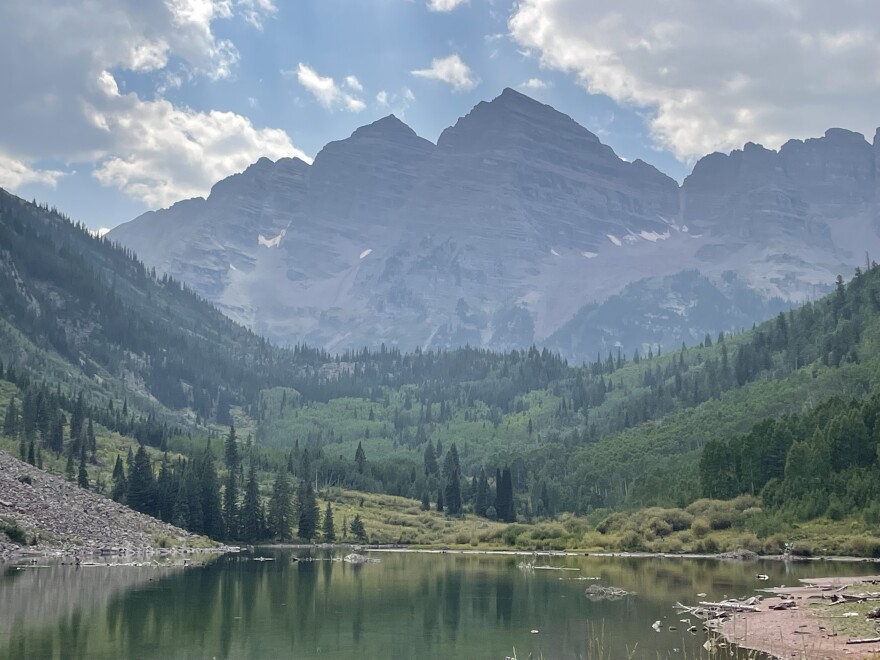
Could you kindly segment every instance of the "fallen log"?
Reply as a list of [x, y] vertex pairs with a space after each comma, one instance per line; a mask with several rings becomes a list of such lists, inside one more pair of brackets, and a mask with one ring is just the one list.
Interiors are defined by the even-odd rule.
[[737, 612], [741, 611], [756, 612], [760, 611], [760, 608], [735, 601], [710, 602], [706, 601], [700, 601], [699, 605], [710, 608], [735, 611]]
[[851, 639], [846, 641], [846, 645], [864, 644], [875, 643], [880, 643], [880, 637], [875, 637], [871, 638]]

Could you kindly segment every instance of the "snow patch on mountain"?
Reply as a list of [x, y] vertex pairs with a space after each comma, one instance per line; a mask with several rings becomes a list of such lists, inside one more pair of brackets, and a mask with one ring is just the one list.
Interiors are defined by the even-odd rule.
[[278, 235], [272, 238], [265, 238], [262, 234], [258, 235], [258, 245], [263, 247], [270, 248], [279, 247], [286, 233], [286, 230], [282, 230]]
[[606, 234], [607, 238], [611, 241], [611, 243], [618, 247], [622, 246], [622, 243], [620, 239], [615, 236], [611, 234]]

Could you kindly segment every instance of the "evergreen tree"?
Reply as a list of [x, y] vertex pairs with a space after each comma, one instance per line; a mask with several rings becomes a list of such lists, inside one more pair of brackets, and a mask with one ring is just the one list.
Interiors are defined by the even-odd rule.
[[274, 537], [283, 542], [290, 541], [292, 537], [292, 529], [294, 513], [290, 481], [284, 471], [279, 471], [275, 478], [269, 503], [269, 511], [268, 518], [269, 526]]
[[14, 437], [17, 435], [18, 427], [18, 413], [15, 396], [13, 397], [6, 410], [5, 419], [4, 417], [3, 433], [8, 437]]
[[85, 446], [81, 446], [80, 459], [77, 477], [77, 482], [80, 487], [85, 489], [89, 489], [89, 480], [86, 465], [86, 455]]
[[226, 468], [231, 472], [236, 472], [239, 466], [240, 458], [236, 435], [236, 431], [234, 425], [230, 425], [230, 429], [225, 442], [224, 455]]
[[214, 455], [209, 444], [203, 453], [198, 465], [199, 487], [200, 500], [202, 511], [202, 529], [203, 533], [214, 539], [220, 539], [225, 537], [224, 523], [221, 511], [219, 479], [217, 475]]
[[474, 513], [480, 516], [485, 517], [490, 503], [489, 498], [489, 486], [486, 474], [484, 468], [481, 468], [480, 474], [478, 479], [474, 504]]
[[336, 539], [336, 534], [334, 524], [332, 507], [329, 501], [326, 506], [322, 524], [322, 533], [323, 541], [327, 543], [333, 543]]
[[162, 520], [166, 522], [172, 522], [174, 513], [174, 507], [177, 497], [177, 481], [172, 471], [171, 465], [167, 453], [165, 453], [161, 464], [158, 478], [156, 483], [157, 505], [157, 516]]
[[261, 519], [261, 506], [254, 462], [252, 459], [249, 466], [248, 477], [241, 512], [240, 534], [241, 540], [248, 542], [255, 542], [261, 539], [263, 531], [263, 525]]
[[126, 501], [129, 507], [152, 516], [155, 510], [155, 488], [151, 462], [144, 446], [140, 445], [134, 457], [133, 465], [129, 474]]
[[117, 453], [117, 456], [112, 475], [112, 479], [111, 498], [117, 502], [123, 502], [127, 491], [127, 484], [124, 467], [121, 458]]
[[227, 538], [234, 539], [239, 538], [241, 523], [241, 516], [239, 508], [238, 483], [238, 476], [237, 471], [231, 470], [227, 473], [224, 485], [223, 502], [223, 510], [225, 521]]
[[67, 457], [65, 471], [65, 476], [67, 480], [73, 482], [75, 478], [75, 469], [73, 453], [73, 447], [69, 446], [67, 453]]
[[364, 542], [367, 540], [367, 534], [363, 523], [359, 514], [356, 514], [350, 526], [350, 531], [357, 541]]
[[86, 444], [93, 463], [96, 462], [97, 452], [97, 444], [93, 421], [89, 416], [86, 434]]
[[27, 462], [32, 465], [36, 466], [35, 445], [33, 438], [29, 443], [27, 458]]
[[360, 474], [364, 474], [366, 463], [366, 456], [364, 450], [360, 441], [359, 442], [356, 450], [355, 457], [355, 462], [357, 466], [357, 469]]
[[422, 494], [421, 503], [421, 510], [426, 511], [430, 510], [430, 500], [429, 495], [427, 490], [424, 490]]
[[424, 453], [424, 467], [426, 476], [432, 476], [437, 474], [439, 470], [437, 459], [432, 441], [429, 439], [427, 446]]
[[314, 491], [310, 480], [303, 480], [300, 485], [297, 498], [298, 526], [298, 537], [305, 540], [310, 540], [314, 538], [317, 532], [318, 528], [320, 513]]
[[439, 489], [438, 492], [436, 504], [436, 508], [437, 512], [443, 512], [444, 508], [443, 489]]

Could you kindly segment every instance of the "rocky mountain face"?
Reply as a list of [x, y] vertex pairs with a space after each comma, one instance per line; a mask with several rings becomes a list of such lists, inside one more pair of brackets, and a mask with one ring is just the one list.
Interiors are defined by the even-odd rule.
[[193, 199], [140, 217], [111, 231], [110, 237], [134, 249], [146, 263], [183, 280], [231, 316], [280, 343], [303, 342], [336, 351], [384, 342], [405, 348], [474, 345], [500, 349], [546, 343], [577, 359], [617, 345], [629, 350], [655, 341], [675, 346], [713, 332], [744, 327], [784, 306], [816, 296], [880, 248], [880, 130], [872, 145], [857, 133], [831, 128], [823, 138], [788, 142], [777, 152], [752, 144], [729, 154], [713, 154], [700, 160], [682, 186], [643, 161], [626, 162], [570, 117], [508, 88], [492, 102], [483, 102], [441, 134], [436, 145], [421, 138], [392, 115], [356, 131], [349, 138], [328, 144], [310, 166], [298, 160], [261, 161], [216, 185], [207, 199]]

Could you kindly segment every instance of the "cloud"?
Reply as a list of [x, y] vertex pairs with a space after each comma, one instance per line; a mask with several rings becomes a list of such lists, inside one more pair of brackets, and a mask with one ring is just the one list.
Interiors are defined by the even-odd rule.
[[412, 102], [415, 102], [415, 96], [409, 88], [405, 87], [397, 93], [390, 93], [385, 90], [381, 90], [376, 96], [376, 101], [379, 107], [385, 109], [391, 109], [394, 114], [400, 118], [403, 119]]
[[294, 148], [286, 132], [276, 129], [256, 129], [246, 117], [230, 112], [199, 112], [186, 108], [178, 108], [166, 100], [144, 101], [135, 94], [120, 94], [112, 75], [103, 71], [100, 82], [105, 94], [115, 99], [113, 112], [106, 115], [99, 114], [97, 120], [110, 132], [121, 137], [115, 151], [119, 153], [100, 160], [92, 175], [103, 185], [116, 187], [132, 198], [137, 199], [152, 207], [166, 206], [180, 199], [202, 195], [217, 181], [231, 174], [242, 170], [262, 156], [276, 159], [285, 156], [296, 156], [308, 161], [307, 155]]
[[538, 78], [531, 78], [520, 85], [520, 87], [528, 89], [535, 90], [544, 89], [550, 86], [548, 82]]
[[411, 72], [414, 76], [441, 81], [451, 85], [455, 91], [467, 91], [474, 88], [479, 82], [471, 70], [462, 60], [458, 54], [453, 54], [445, 58], [432, 60], [431, 67], [427, 69], [415, 70]]
[[[360, 112], [365, 109], [366, 105], [361, 99], [345, 92], [339, 87], [332, 77], [319, 75], [315, 70], [303, 63], [299, 63], [296, 71], [282, 71], [283, 75], [290, 77], [295, 76], [300, 85], [312, 94], [319, 104], [329, 109], [340, 109], [351, 112]], [[346, 80], [351, 79], [359, 86], [361, 85], [354, 76], [349, 76]]]
[[449, 12], [464, 4], [468, 4], [469, 0], [428, 0], [427, 6], [430, 11], [439, 12]]
[[13, 191], [25, 185], [35, 183], [55, 187], [59, 178], [65, 174], [63, 171], [39, 169], [33, 168], [20, 161], [0, 153], [0, 187]]
[[353, 75], [348, 75], [345, 79], [345, 86], [357, 92], [363, 92], [363, 87], [358, 78]]
[[241, 15], [245, 21], [258, 30], [262, 30], [266, 19], [274, 16], [277, 12], [277, 8], [272, 0], [238, 0], [236, 4]]
[[[36, 182], [54, 186], [62, 172], [40, 168], [38, 164], [47, 160], [83, 164], [102, 184], [115, 186], [130, 196], [148, 204], [166, 204], [178, 198], [206, 193], [215, 181], [243, 168], [262, 154], [299, 155], [283, 131], [255, 128], [247, 118], [229, 112], [195, 110], [176, 106], [163, 98], [165, 93], [198, 78], [213, 80], [232, 77], [240, 55], [233, 43], [214, 32], [218, 21], [260, 22], [275, 12], [269, 0], [92, 0], [87, 3], [59, 3], [53, 0], [0, 3], [0, 61], [17, 63], [4, 79], [4, 101], [0, 106], [0, 180], [10, 187]], [[142, 79], [147, 87], [139, 93], [120, 93], [117, 81], [130, 71], [152, 74]]]
[[715, 150], [727, 150], [751, 140], [776, 148], [789, 137], [819, 135], [830, 126], [843, 126], [871, 134], [878, 121], [876, 110], [880, 105], [880, 75], [876, 72], [880, 54], [880, 3], [849, 0], [829, 3], [825, 0], [746, 0], [726, 5], [700, 0], [677, 0], [669, 4], [648, 0], [634, 0], [602, 6], [577, 0], [521, 0], [508, 22], [512, 36], [521, 46], [539, 56], [542, 66], [573, 74], [589, 92], [607, 95], [616, 102], [647, 109], [653, 138], [685, 161]]

